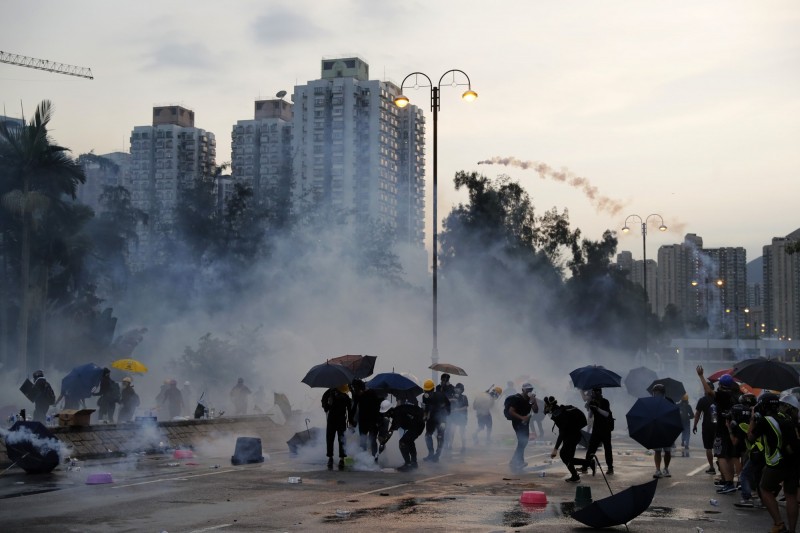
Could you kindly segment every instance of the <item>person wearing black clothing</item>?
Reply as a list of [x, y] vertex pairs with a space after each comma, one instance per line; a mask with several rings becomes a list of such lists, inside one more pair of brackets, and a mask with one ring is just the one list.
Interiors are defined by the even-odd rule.
[[507, 397], [505, 402], [508, 402], [508, 416], [510, 417], [517, 440], [517, 445], [509, 465], [513, 472], [520, 472], [527, 464], [524, 460], [524, 454], [529, 440], [530, 432], [529, 424], [531, 416], [531, 411], [538, 411], [538, 405], [533, 394], [533, 386], [529, 383], [522, 384], [522, 392]]
[[[600, 444], [603, 446], [606, 464], [606, 474], [610, 475], [614, 475], [613, 462], [613, 456], [611, 442], [611, 436], [613, 425], [613, 419], [608, 399], [603, 397], [601, 388], [592, 389], [591, 398], [587, 403], [587, 407], [593, 415], [594, 421], [585, 459], [593, 463], [595, 454]], [[580, 471], [586, 473], [589, 467], [585, 464]]]
[[381, 436], [381, 449], [385, 446], [394, 431], [402, 428], [404, 432], [399, 441], [399, 448], [405, 464], [397, 468], [398, 471], [407, 471], [418, 468], [416, 447], [415, 442], [425, 429], [424, 413], [421, 407], [413, 404], [401, 404], [392, 408], [389, 400], [384, 400], [380, 407], [380, 412], [385, 419], [391, 421], [388, 427], [388, 434]]
[[715, 426], [715, 447], [719, 448], [713, 452], [717, 456], [723, 484], [716, 492], [723, 494], [733, 494], [737, 491], [734, 481], [734, 462], [735, 452], [726, 421], [726, 413], [729, 413], [740, 395], [739, 389], [731, 375], [725, 374], [720, 377], [718, 390], [714, 391], [703, 376], [703, 367], [698, 364], [696, 371], [707, 395], [713, 397], [716, 408], [717, 418]]
[[461, 383], [456, 383], [454, 390], [455, 392], [453, 398], [451, 398], [451, 412], [449, 424], [450, 428], [448, 449], [452, 449], [452, 445], [456, 429], [459, 433], [461, 446], [461, 454], [464, 454], [466, 449], [466, 442], [465, 437], [469, 404], [468, 398], [464, 393], [464, 385]]
[[32, 395], [34, 406], [33, 420], [38, 422], [45, 423], [49, 407], [55, 403], [55, 396], [52, 388], [43, 376], [43, 371], [37, 370], [32, 375], [34, 380], [33, 385]]
[[[432, 380], [428, 379], [423, 383], [423, 392], [422, 401], [424, 414], [424, 418], [426, 423], [425, 440], [428, 454], [423, 460], [425, 461], [438, 462], [444, 445], [444, 439], [447, 423], [447, 417], [449, 416], [451, 408], [451, 403], [445, 393], [440, 391], [434, 390], [434, 384]], [[433, 433], [436, 432], [437, 444], [435, 453], [433, 443]]]
[[[698, 423], [702, 415], [701, 436], [709, 467], [705, 472], [712, 475], [716, 474], [713, 459], [713, 447], [715, 436], [715, 427], [714, 416], [715, 406], [712, 398], [705, 393], [698, 401], [696, 405], [692, 432], [696, 435]], [[713, 385], [709, 382], [709, 386], [713, 389]]]
[[122, 381], [122, 389], [120, 397], [120, 408], [117, 421], [119, 423], [129, 422], [133, 420], [134, 414], [140, 403], [139, 395], [134, 390], [131, 377], [125, 377]]
[[92, 395], [99, 397], [97, 402], [98, 408], [98, 420], [112, 423], [114, 419], [115, 406], [119, 399], [119, 385], [110, 378], [110, 368], [104, 368], [103, 371], [98, 391]]
[[573, 482], [581, 481], [575, 465], [591, 468], [593, 476], [596, 468], [594, 460], [576, 459], [575, 452], [581, 437], [581, 429], [586, 426], [586, 417], [581, 410], [571, 405], [559, 405], [554, 397], [545, 397], [545, 413], [550, 415], [559, 432], [554, 448], [551, 453], [551, 458], [555, 458], [561, 446], [560, 457], [572, 476], [564, 481]]
[[322, 396], [322, 406], [327, 416], [326, 433], [326, 438], [327, 454], [328, 460], [327, 465], [328, 469], [332, 469], [333, 465], [333, 446], [334, 438], [338, 437], [339, 451], [339, 462], [338, 466], [341, 471], [345, 467], [344, 460], [346, 456], [345, 449], [345, 432], [350, 415], [352, 405], [351, 400], [347, 393], [349, 390], [349, 385], [343, 385], [338, 388], [330, 388]]
[[383, 398], [373, 389], [367, 389], [364, 382], [359, 379], [355, 379], [352, 385], [353, 394], [352, 407], [350, 414], [350, 426], [358, 426], [359, 436], [359, 443], [362, 450], [366, 450], [369, 443], [370, 452], [374, 457], [378, 451], [378, 444], [377, 440], [382, 418], [380, 411], [381, 402]]

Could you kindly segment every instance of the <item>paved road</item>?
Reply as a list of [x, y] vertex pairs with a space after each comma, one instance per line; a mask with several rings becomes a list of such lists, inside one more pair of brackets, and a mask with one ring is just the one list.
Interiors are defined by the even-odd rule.
[[[28, 476], [14, 468], [0, 475], [0, 529], [4, 531], [122, 532], [289, 531], [476, 531], [572, 531], [582, 526], [569, 517], [577, 486], [563, 481], [567, 471], [559, 461], [549, 462], [550, 445], [532, 443], [527, 452], [528, 470], [522, 475], [511, 475], [506, 466], [513, 449], [507, 437], [502, 439], [492, 450], [478, 446], [437, 465], [423, 464], [413, 473], [399, 473], [387, 467], [397, 464], [396, 439], [389, 443], [389, 451], [377, 466], [366, 456], [358, 456], [355, 466], [344, 471], [327, 471], [322, 451], [291, 457], [284, 450], [268, 451], [269, 459], [260, 465], [230, 466], [230, 456], [221, 453], [177, 461], [169, 455], [132, 456], [121, 461], [83, 463], [79, 471], [60, 467], [48, 476]], [[695, 451], [695, 457], [673, 459], [672, 478], [661, 480], [651, 508], [629, 524], [630, 531], [643, 532], [668, 531], [741, 532], [768, 531], [770, 521], [765, 511], [739, 511], [732, 506], [739, 496], [715, 496], [701, 451]], [[653, 459], [628, 439], [615, 439], [615, 476], [608, 478], [614, 492], [652, 479]], [[523, 509], [517, 501], [524, 490], [545, 491], [550, 504], [536, 511]], [[610, 495], [600, 471], [594, 476], [583, 476], [582, 484], [590, 487], [595, 500]], [[112, 473], [113, 484], [86, 485], [87, 475], [98, 472]], [[302, 483], [288, 483], [292, 476], [302, 477]], [[719, 507], [709, 505], [709, 498], [719, 499]]]

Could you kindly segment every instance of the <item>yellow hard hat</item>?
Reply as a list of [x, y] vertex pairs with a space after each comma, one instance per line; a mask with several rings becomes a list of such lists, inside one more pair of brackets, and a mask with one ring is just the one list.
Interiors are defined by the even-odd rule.
[[434, 380], [428, 379], [423, 383], [423, 390], [426, 391], [430, 391], [434, 390], [435, 386], [435, 385], [433, 381]]
[[349, 385], [347, 384], [343, 384], [338, 387], [338, 390], [343, 393], [348, 393], [349, 391]]
[[502, 394], [503, 390], [501, 387], [497, 386], [495, 386], [493, 390], [498, 396]]

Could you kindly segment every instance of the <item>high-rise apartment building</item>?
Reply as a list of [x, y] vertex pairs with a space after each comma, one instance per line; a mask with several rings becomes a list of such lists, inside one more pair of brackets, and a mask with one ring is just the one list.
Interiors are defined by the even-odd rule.
[[421, 110], [413, 105], [400, 110], [392, 101], [400, 92], [398, 87], [390, 82], [369, 79], [369, 65], [358, 57], [322, 59], [321, 78], [295, 87], [293, 97], [293, 153], [292, 208], [296, 213], [308, 209], [329, 209], [337, 214], [352, 215], [357, 224], [382, 224], [392, 229], [399, 240], [422, 247], [424, 238], [424, 118]]
[[[721, 327], [721, 334], [727, 337], [738, 338], [745, 334], [747, 318], [745, 311], [748, 305], [747, 296], [747, 284], [746, 251], [743, 247], [720, 247], [722, 248], [708, 249], [704, 250], [716, 269], [716, 278], [714, 282], [717, 286], [720, 294], [720, 304], [719, 309], [711, 309], [719, 313], [718, 320]], [[716, 316], [713, 322], [717, 323]]]
[[136, 253], [130, 254], [130, 266], [133, 271], [161, 263], [174, 230], [177, 208], [182, 191], [191, 186], [198, 177], [213, 174], [215, 165], [216, 145], [214, 134], [194, 126], [194, 112], [181, 106], [153, 107], [152, 126], [135, 126], [130, 138], [131, 154], [130, 186], [133, 206], [146, 212], [149, 218], [148, 224], [137, 227], [138, 241]]
[[288, 210], [290, 197], [292, 174], [292, 127], [293, 104], [282, 99], [256, 100], [254, 107], [254, 118], [250, 120], [240, 120], [232, 129], [232, 152], [231, 163], [232, 179], [249, 187], [253, 190], [255, 198], [262, 204], [278, 210]]
[[782, 339], [800, 339], [800, 254], [796, 253], [791, 254], [787, 253], [787, 245], [792, 242], [800, 241], [800, 228], [785, 237], [772, 239], [772, 243], [763, 247], [764, 290], [763, 295], [763, 336]]

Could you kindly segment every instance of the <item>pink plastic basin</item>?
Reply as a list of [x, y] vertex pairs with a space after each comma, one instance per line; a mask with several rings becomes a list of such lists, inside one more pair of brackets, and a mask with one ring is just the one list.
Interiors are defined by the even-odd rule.
[[547, 504], [547, 498], [545, 493], [541, 491], [524, 491], [520, 498], [520, 503], [527, 504], [539, 505], [543, 505]]
[[87, 477], [86, 484], [89, 485], [102, 484], [113, 483], [112, 477], [110, 473], [94, 473], [96, 474], [91, 474]]
[[190, 450], [175, 450], [173, 454], [173, 458], [178, 459], [186, 459], [193, 458], [193, 452]]

